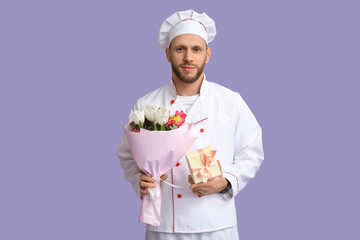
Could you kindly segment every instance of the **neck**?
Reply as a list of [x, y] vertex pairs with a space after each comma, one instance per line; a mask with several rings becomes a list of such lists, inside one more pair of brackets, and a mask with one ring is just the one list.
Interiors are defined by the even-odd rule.
[[172, 75], [172, 79], [174, 83], [176, 90], [177, 95], [184, 96], [192, 96], [200, 93], [201, 84], [202, 84], [204, 77], [204, 73], [202, 73], [198, 79], [195, 82], [191, 83], [186, 83], [178, 79], [174, 73]]

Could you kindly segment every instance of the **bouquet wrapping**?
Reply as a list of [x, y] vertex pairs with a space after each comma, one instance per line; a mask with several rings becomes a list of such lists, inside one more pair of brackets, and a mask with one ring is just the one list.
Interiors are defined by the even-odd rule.
[[[143, 196], [140, 214], [139, 221], [155, 226], [160, 226], [161, 199], [160, 176], [164, 174], [174, 167], [192, 145], [197, 138], [192, 137], [188, 137], [191, 130], [192, 124], [184, 124], [177, 128], [166, 131], [153, 131], [141, 128], [135, 131], [134, 122], [131, 118], [124, 126], [124, 132], [130, 148], [132, 155], [140, 170], [151, 177], [156, 180], [156, 188], [148, 188], [150, 193]], [[172, 186], [170, 183], [163, 182]]]

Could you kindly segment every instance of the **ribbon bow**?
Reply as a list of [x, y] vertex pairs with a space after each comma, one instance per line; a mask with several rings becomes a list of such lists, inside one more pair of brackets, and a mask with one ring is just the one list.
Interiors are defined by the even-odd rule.
[[215, 158], [216, 150], [213, 150], [209, 153], [211, 154], [207, 154], [201, 149], [196, 150], [199, 152], [201, 159], [204, 165], [202, 168], [198, 169], [194, 169], [192, 170], [199, 171], [198, 176], [202, 177], [204, 183], [207, 183], [208, 179], [211, 178], [211, 172], [209, 169], [210, 166], [214, 166], [217, 165]]

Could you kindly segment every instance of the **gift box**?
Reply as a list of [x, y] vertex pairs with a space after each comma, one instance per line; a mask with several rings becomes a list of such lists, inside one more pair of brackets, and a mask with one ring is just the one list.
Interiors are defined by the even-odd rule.
[[209, 146], [202, 148], [192, 152], [185, 154], [190, 171], [194, 182], [197, 183], [203, 182], [205, 183], [210, 179], [214, 177], [222, 175], [221, 172], [220, 168], [217, 161], [215, 157], [216, 151], [217, 150], [214, 150]]

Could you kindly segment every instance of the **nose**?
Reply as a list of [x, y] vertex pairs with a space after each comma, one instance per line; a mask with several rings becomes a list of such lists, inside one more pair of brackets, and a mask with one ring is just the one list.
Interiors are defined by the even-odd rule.
[[191, 51], [185, 51], [184, 58], [184, 62], [193, 62], [193, 58], [192, 53]]

